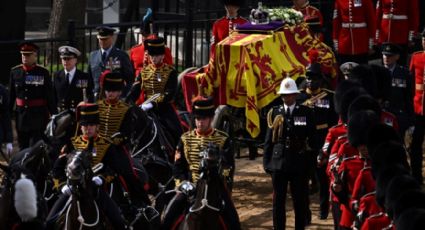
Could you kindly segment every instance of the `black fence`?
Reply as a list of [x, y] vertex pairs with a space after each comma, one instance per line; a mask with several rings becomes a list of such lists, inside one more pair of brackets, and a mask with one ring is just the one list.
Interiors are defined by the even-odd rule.
[[[171, 48], [175, 66], [178, 70], [189, 67], [194, 66], [200, 67], [208, 63], [210, 49], [211, 31], [213, 23], [216, 19], [225, 15], [224, 9], [218, 2], [192, 0], [172, 1], [161, 1], [152, 1], [152, 7], [154, 11], [154, 31], [165, 38], [169, 47]], [[54, 38], [30, 40], [37, 43], [41, 48], [39, 55], [39, 64], [45, 65], [51, 72], [56, 71], [61, 68], [59, 55], [56, 49], [59, 45], [70, 44], [80, 49], [83, 54], [79, 62], [78, 68], [86, 71], [88, 55], [92, 51], [98, 49], [95, 29], [99, 24], [80, 26], [76, 26], [73, 21], [69, 21], [68, 26], [68, 34], [66, 38]], [[117, 40], [121, 49], [129, 51], [131, 47], [138, 43], [140, 34], [134, 32], [140, 27], [140, 21], [132, 22], [108, 24], [101, 24], [121, 29], [117, 36]], [[251, 9], [256, 7], [259, 1], [246, 0], [245, 8], [240, 9], [241, 16], [248, 16]], [[312, 4], [325, 11], [332, 10], [331, 0], [319, 1], [311, 1]], [[267, 0], [269, 1], [262, 1], [264, 5], [272, 7], [277, 6], [288, 6], [292, 3], [288, 1]], [[0, 41], [0, 45], [12, 45], [17, 46], [19, 41]]]

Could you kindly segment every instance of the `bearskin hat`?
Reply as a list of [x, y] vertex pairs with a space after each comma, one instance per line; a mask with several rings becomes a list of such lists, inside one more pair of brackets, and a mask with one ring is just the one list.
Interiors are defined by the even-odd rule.
[[359, 82], [362, 86], [372, 97], [376, 98], [377, 96], [377, 84], [376, 77], [373, 72], [371, 67], [368, 65], [360, 65], [353, 68], [349, 75], [349, 79], [355, 81]]
[[361, 85], [357, 82], [349, 80], [344, 80], [340, 82], [339, 82], [335, 90], [334, 97], [334, 104], [336, 113], [340, 114], [341, 112], [341, 104], [342, 96], [349, 90], [356, 87], [361, 87]]
[[410, 189], [420, 189], [420, 186], [416, 180], [416, 179], [409, 175], [400, 175], [402, 176], [397, 176], [392, 179], [388, 185], [386, 193], [385, 202], [386, 211], [388, 215], [389, 215], [391, 219], [393, 216], [393, 207], [395, 203], [402, 193], [404, 191]]
[[350, 116], [358, 112], [366, 110], [370, 110], [374, 112], [379, 118], [381, 115], [381, 108], [379, 104], [375, 99], [368, 95], [361, 95], [353, 100], [348, 109], [348, 120], [350, 120]]
[[354, 147], [357, 147], [363, 144], [365, 145], [367, 143], [369, 130], [375, 125], [379, 123], [380, 119], [379, 118], [375, 112], [371, 110], [364, 110], [356, 113], [351, 116], [348, 122], [348, 140], [350, 144]]
[[[388, 141], [380, 144], [373, 150], [369, 154], [371, 158], [372, 170], [372, 175], [376, 178], [379, 173], [383, 168], [388, 167], [399, 164], [407, 170], [409, 170], [410, 167], [407, 161], [407, 156], [406, 151], [403, 144], [397, 141]], [[371, 133], [368, 134], [371, 136]]]
[[392, 179], [397, 176], [405, 175], [409, 175], [409, 171], [405, 169], [405, 167], [399, 164], [395, 164], [397, 165], [386, 166], [379, 170], [377, 175], [376, 184], [376, 200], [379, 206], [383, 208], [385, 208], [384, 203], [385, 205], [385, 200], [387, 188]]
[[410, 208], [401, 214], [399, 218], [396, 220], [395, 224], [397, 228], [397, 230], [414, 230], [425, 229], [425, 209], [423, 208]]
[[314, 79], [318, 80], [323, 78], [323, 73], [322, 75], [321, 67], [320, 63], [312, 63], [308, 65], [306, 69], [306, 77], [307, 79], [316, 80]]
[[343, 122], [346, 123], [348, 122], [348, 113], [349, 107], [354, 100], [355, 99], [359, 96], [364, 95], [368, 94], [367, 93], [362, 87], [355, 87], [351, 89], [350, 89], [347, 91], [342, 95], [342, 99], [339, 99], [341, 104], [340, 105], [340, 115]]
[[369, 138], [367, 144], [367, 148], [372, 159], [373, 159], [373, 155], [377, 147], [378, 146], [382, 143], [390, 141], [394, 141], [394, 142], [402, 144], [402, 141], [397, 132], [394, 128], [388, 125], [381, 123], [379, 123], [371, 128], [369, 131]]

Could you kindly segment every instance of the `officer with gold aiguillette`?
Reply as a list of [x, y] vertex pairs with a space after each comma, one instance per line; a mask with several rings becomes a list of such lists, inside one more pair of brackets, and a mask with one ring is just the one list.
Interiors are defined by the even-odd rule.
[[273, 188], [273, 224], [275, 230], [285, 229], [286, 217], [285, 208], [287, 189], [289, 183], [294, 204], [295, 218], [295, 229], [304, 229], [305, 225], [310, 221], [309, 217], [308, 202], [308, 182], [307, 171], [309, 166], [308, 161], [308, 151], [316, 151], [318, 147], [315, 136], [316, 130], [314, 115], [312, 110], [305, 106], [296, 103], [296, 98], [299, 93], [299, 91], [294, 80], [288, 77], [282, 81], [278, 94], [281, 94], [284, 103], [271, 109], [267, 116], [268, 127], [265, 140], [263, 160], [263, 166], [265, 171], [271, 175]]

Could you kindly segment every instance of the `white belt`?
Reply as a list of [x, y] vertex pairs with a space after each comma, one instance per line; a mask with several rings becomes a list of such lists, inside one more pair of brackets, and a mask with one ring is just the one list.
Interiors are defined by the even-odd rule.
[[383, 14], [383, 17], [381, 18], [385, 19], [400, 20], [406, 20], [408, 19], [407, 15], [403, 15], [387, 14]]
[[366, 28], [367, 26], [368, 25], [364, 22], [362, 23], [342, 23], [342, 28]]

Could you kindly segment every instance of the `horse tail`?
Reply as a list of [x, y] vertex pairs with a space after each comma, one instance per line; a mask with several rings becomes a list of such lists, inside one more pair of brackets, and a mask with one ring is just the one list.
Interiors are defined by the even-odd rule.
[[21, 174], [21, 178], [17, 181], [15, 185], [14, 202], [15, 208], [19, 216], [23, 222], [25, 222], [35, 218], [37, 215], [37, 198], [36, 189], [34, 184], [32, 180], [26, 178], [25, 174]]

